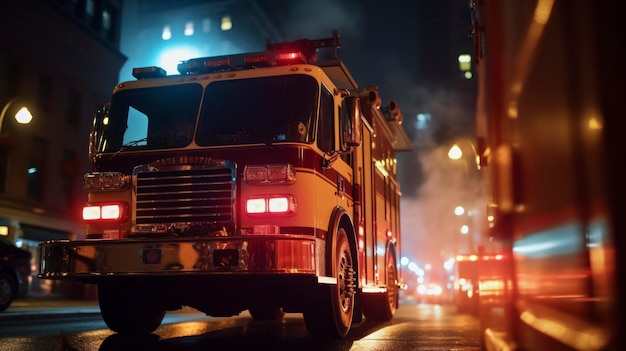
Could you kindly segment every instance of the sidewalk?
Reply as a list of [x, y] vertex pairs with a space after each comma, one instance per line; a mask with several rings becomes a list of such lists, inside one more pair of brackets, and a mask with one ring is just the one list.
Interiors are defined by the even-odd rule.
[[53, 296], [37, 297], [33, 296], [14, 300], [7, 310], [0, 312], [0, 323], [11, 321], [26, 320], [34, 318], [51, 318], [69, 315], [100, 315], [100, 310], [97, 300], [74, 300], [64, 299]]

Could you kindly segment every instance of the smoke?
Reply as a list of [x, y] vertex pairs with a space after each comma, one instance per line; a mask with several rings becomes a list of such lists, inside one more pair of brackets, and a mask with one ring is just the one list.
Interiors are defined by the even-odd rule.
[[293, 0], [288, 2], [287, 11], [287, 22], [284, 26], [284, 32], [288, 34], [290, 40], [305, 38], [315, 39], [330, 36], [333, 30], [338, 30], [341, 35], [346, 34], [353, 37], [359, 33], [364, 26], [363, 21], [362, 5], [357, 5], [353, 0], [340, 1], [340, 2], [328, 0], [316, 1], [309, 1]]
[[[480, 174], [472, 163], [473, 153], [468, 143], [472, 142], [475, 107], [471, 96], [468, 103], [465, 95], [447, 89], [427, 87], [418, 84], [417, 27], [415, 23], [418, 10], [415, 2], [395, 1], [379, 4], [369, 1], [348, 0], [339, 2], [327, 0], [313, 2], [292, 0], [288, 2], [287, 24], [284, 28], [289, 40], [304, 38], [316, 39], [330, 36], [333, 30], [338, 30], [341, 38], [340, 56], [360, 87], [378, 85], [384, 105], [392, 99], [397, 101], [405, 117], [403, 126], [413, 143], [413, 152], [399, 153], [399, 178], [403, 195], [401, 199], [401, 222], [403, 237], [403, 255], [421, 264], [428, 263], [435, 265], [459, 253], [469, 251], [469, 235], [460, 234], [461, 225], [468, 225], [471, 233], [478, 230], [481, 213], [486, 208], [483, 181]], [[448, 159], [447, 151], [459, 137], [466, 141], [460, 144], [466, 156], [457, 162]], [[455, 216], [454, 211], [456, 205], [474, 209], [472, 215]], [[431, 118], [427, 125], [418, 127], [416, 117], [418, 113], [429, 114]]]
[[[487, 206], [486, 183], [486, 171], [477, 169], [475, 161], [474, 124], [475, 105], [467, 93], [443, 89], [432, 90], [419, 86], [415, 86], [409, 90], [408, 104], [402, 107], [428, 115], [431, 119], [419, 124], [416, 118], [405, 118], [404, 125], [413, 142], [413, 152], [399, 155], [399, 176], [402, 191], [401, 206], [402, 254], [421, 265], [427, 263], [437, 266], [460, 253], [475, 251], [480, 242], [481, 233], [486, 222], [485, 211]], [[449, 150], [455, 143], [462, 149], [463, 157], [458, 160], [451, 160], [447, 154]], [[461, 206], [467, 211], [459, 217], [453, 212], [457, 206]], [[462, 234], [460, 228], [464, 225], [468, 226], [468, 234]]]

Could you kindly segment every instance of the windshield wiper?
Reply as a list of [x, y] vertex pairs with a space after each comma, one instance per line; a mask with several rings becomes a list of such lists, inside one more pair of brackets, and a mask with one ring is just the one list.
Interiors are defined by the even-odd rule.
[[120, 147], [110, 159], [115, 158], [118, 154], [130, 147], [137, 146], [139, 143], [146, 142], [146, 145], [140, 145], [143, 146], [147, 146], [147, 142], [150, 140], [155, 139], [155, 137], [147, 137], [128, 142]]
[[[137, 146], [139, 143], [146, 142], [146, 145], [144, 146], [147, 146], [147, 142], [150, 138], [148, 137], [146, 137], [144, 138], [132, 141], [129, 142], [121, 146], [118, 152], [123, 150], [129, 147]], [[145, 145], [140, 145], [143, 146]]]

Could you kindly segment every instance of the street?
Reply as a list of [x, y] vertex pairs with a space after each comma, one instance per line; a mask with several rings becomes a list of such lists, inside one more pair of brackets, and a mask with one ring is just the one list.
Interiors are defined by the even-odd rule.
[[154, 333], [141, 337], [125, 338], [109, 330], [100, 317], [95, 303], [74, 303], [66, 307], [51, 303], [36, 311], [17, 313], [15, 309], [27, 311], [28, 300], [19, 301], [4, 314], [0, 315], [0, 341], [3, 350], [29, 351], [88, 350], [180, 350], [187, 351], [212, 349], [219, 350], [249, 350], [253, 349], [292, 350], [479, 350], [478, 320], [470, 315], [458, 314], [453, 305], [418, 304], [412, 300], [401, 300], [401, 306], [390, 323], [374, 324], [365, 321], [353, 328], [346, 338], [333, 341], [315, 340], [308, 335], [301, 314], [287, 314], [282, 321], [253, 321], [247, 311], [233, 318], [216, 318], [208, 317], [192, 309], [185, 309], [167, 314], [161, 327]]

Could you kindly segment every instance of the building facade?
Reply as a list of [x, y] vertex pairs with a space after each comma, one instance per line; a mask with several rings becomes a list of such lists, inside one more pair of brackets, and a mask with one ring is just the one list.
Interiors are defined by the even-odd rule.
[[91, 170], [91, 162], [88, 156], [88, 138], [94, 113], [109, 100], [113, 87], [121, 80], [131, 79], [132, 68], [138, 66], [165, 65], [169, 74], [174, 74], [177, 61], [196, 57], [264, 49], [265, 40], [283, 40], [274, 24], [276, 15], [281, 16], [282, 1], [261, 2], [248, 0], [216, 1], [183, 0], [179, 1], [124, 0], [24, 0], [2, 2], [0, 13], [0, 32], [9, 34], [0, 37], [0, 109], [15, 101], [26, 102], [34, 118], [28, 125], [19, 125], [7, 115], [0, 126], [0, 235], [33, 254], [31, 294], [58, 294], [70, 297], [81, 297], [94, 295], [91, 287], [38, 279], [39, 243], [48, 239], [83, 239], [85, 226], [81, 219], [81, 210], [88, 198], [82, 188], [82, 176]]
[[0, 234], [21, 247], [29, 250], [33, 253], [32, 268], [31, 294], [46, 293], [75, 294], [68, 287], [37, 278], [39, 257], [39, 242], [52, 239], [64, 239], [82, 237], [85, 228], [80, 218], [82, 206], [87, 198], [81, 187], [83, 174], [91, 169], [87, 155], [89, 134], [93, 113], [107, 101], [126, 57], [119, 51], [122, 4], [120, 0], [25, 0], [21, 1], [2, 1], [0, 12], [0, 44], [0, 102], [3, 108], [16, 99], [26, 103], [34, 118], [28, 125], [19, 125], [7, 115], [0, 126]]

